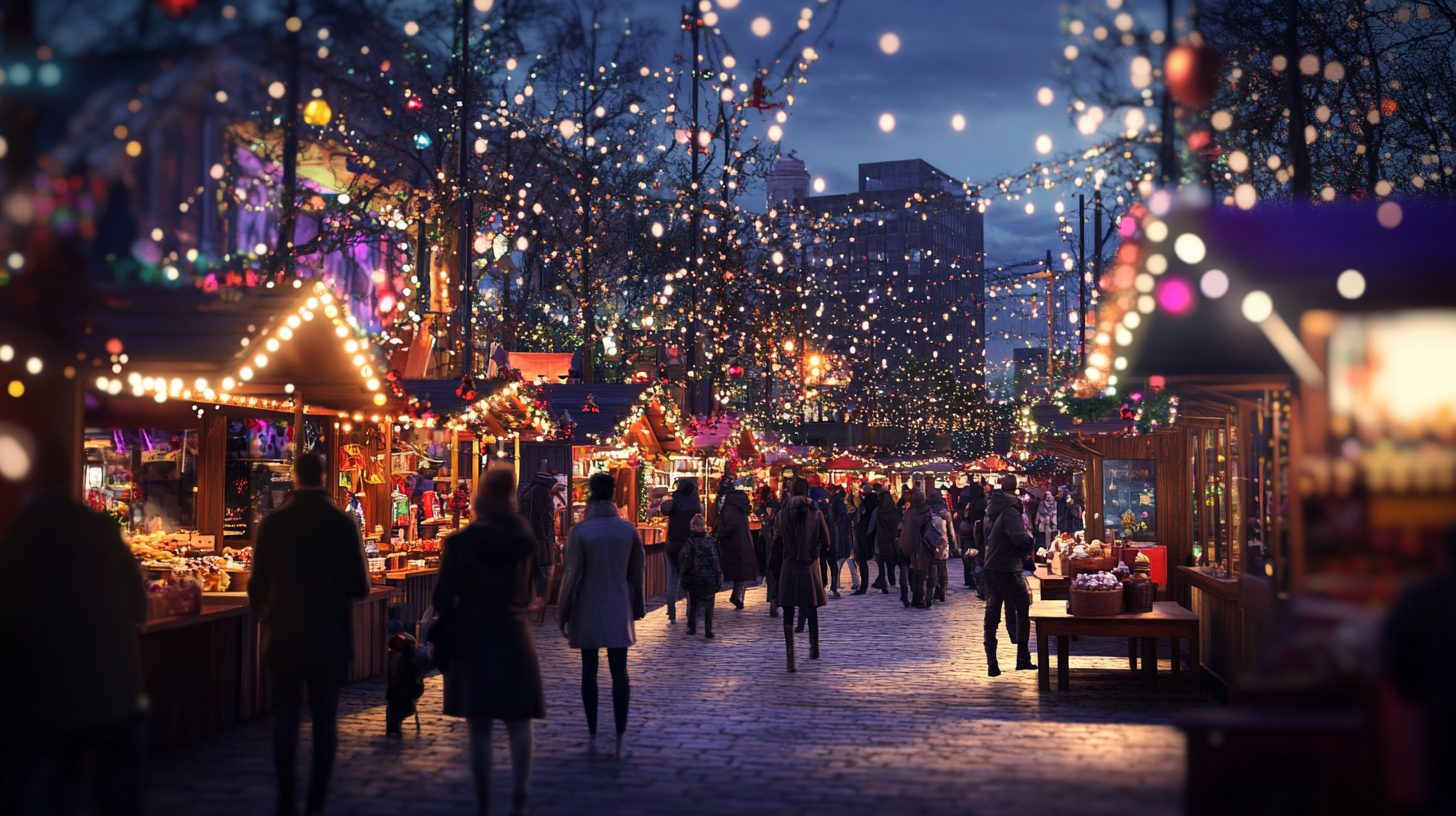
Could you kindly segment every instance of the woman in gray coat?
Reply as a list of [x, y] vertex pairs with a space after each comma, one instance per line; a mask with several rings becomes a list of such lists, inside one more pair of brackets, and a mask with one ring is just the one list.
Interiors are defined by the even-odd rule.
[[634, 525], [620, 517], [613, 501], [616, 483], [609, 473], [596, 473], [588, 481], [588, 501], [584, 520], [572, 527], [566, 548], [561, 599], [558, 610], [559, 625], [571, 648], [582, 650], [582, 695], [590, 735], [589, 750], [598, 754], [597, 727], [599, 649], [607, 649], [616, 727], [616, 758], [629, 756], [624, 740], [630, 697], [630, 686], [627, 670], [627, 649], [635, 643], [635, 621], [646, 616], [643, 583], [645, 557], [643, 545]]

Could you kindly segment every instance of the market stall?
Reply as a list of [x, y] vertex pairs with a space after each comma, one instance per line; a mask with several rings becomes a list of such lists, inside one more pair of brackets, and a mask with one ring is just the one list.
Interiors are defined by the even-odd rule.
[[[305, 290], [251, 290], [227, 301], [199, 292], [161, 292], [152, 300], [110, 301], [91, 318], [113, 361], [112, 371], [91, 377], [84, 398], [82, 494], [94, 507], [117, 517], [147, 578], [153, 615], [141, 634], [149, 689], [160, 702], [154, 713], [153, 739], [159, 746], [268, 709], [270, 694], [261, 664], [258, 626], [247, 606], [246, 587], [258, 525], [292, 491], [292, 461], [303, 452], [323, 455], [340, 505], [353, 513], [373, 550], [389, 520], [389, 437], [395, 419], [373, 346], [330, 290], [320, 284]], [[394, 591], [384, 586], [356, 605], [353, 680], [380, 674], [384, 667], [383, 633]]]

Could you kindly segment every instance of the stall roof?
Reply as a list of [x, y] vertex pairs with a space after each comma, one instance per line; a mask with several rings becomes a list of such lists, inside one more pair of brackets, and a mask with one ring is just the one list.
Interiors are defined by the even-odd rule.
[[[1191, 309], [1180, 315], [1161, 307], [1144, 319], [1145, 327], [1137, 332], [1130, 374], [1137, 376], [1290, 376], [1292, 369], [1262, 330], [1242, 315], [1242, 299], [1254, 289], [1270, 294], [1275, 312], [1297, 335], [1305, 311], [1367, 312], [1456, 306], [1456, 286], [1451, 285], [1453, 266], [1449, 240], [1452, 224], [1456, 224], [1456, 207], [1447, 198], [1306, 206], [1260, 204], [1248, 212], [1225, 206], [1202, 210], [1175, 210], [1166, 217], [1171, 237], [1190, 232], [1200, 236], [1207, 254], [1198, 264], [1187, 266], [1167, 252], [1171, 265], [1161, 281], [1183, 280], [1194, 295]], [[1209, 269], [1223, 270], [1229, 281], [1227, 293], [1216, 299], [1199, 294], [1200, 276]], [[1342, 271], [1356, 269], [1366, 282], [1362, 293], [1352, 300], [1341, 295], [1336, 284]]]
[[[678, 408], [659, 384], [628, 384], [554, 385], [542, 387], [549, 401], [552, 416], [559, 422], [565, 411], [576, 424], [574, 438], [594, 444], [613, 445], [623, 442], [637, 445], [652, 453], [680, 453], [688, 451], [689, 445], [681, 435], [684, 431]], [[583, 411], [589, 394], [599, 410], [595, 412]]]
[[127, 392], [135, 393], [133, 374], [142, 382], [149, 378], [170, 396], [202, 402], [216, 402], [275, 407], [300, 396], [306, 405], [336, 411], [378, 411], [390, 405], [383, 358], [371, 340], [356, 326], [343, 301], [321, 282], [299, 287], [247, 287], [207, 293], [197, 289], [132, 289], [103, 292], [86, 320], [100, 343], [116, 339], [127, 359], [120, 374]]

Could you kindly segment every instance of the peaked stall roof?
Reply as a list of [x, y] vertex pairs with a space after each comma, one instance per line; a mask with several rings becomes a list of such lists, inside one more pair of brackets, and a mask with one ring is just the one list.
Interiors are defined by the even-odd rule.
[[[629, 384], [551, 385], [542, 387], [551, 407], [551, 414], [560, 422], [563, 411], [568, 413], [575, 424], [574, 437], [580, 444], [613, 445], [622, 444], [635, 445], [652, 454], [686, 453], [692, 445], [681, 435], [685, 432], [678, 408], [659, 384]], [[599, 411], [587, 412], [582, 410], [590, 393]]]

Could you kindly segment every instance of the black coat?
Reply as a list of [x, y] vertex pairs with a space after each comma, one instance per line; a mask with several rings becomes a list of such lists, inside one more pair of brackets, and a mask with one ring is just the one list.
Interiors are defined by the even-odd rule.
[[704, 513], [703, 505], [697, 491], [695, 479], [683, 479], [684, 484], [661, 503], [660, 512], [667, 517], [668, 521], [665, 538], [667, 543], [666, 550], [670, 562], [675, 564], [683, 544], [691, 534], [691, 519], [696, 515]]
[[517, 491], [519, 512], [525, 520], [536, 544], [536, 576], [543, 579], [549, 572], [556, 559], [555, 508], [552, 491], [558, 483], [554, 476], [544, 472], [537, 475]]
[[757, 577], [757, 564], [749, 518], [750, 510], [748, 494], [738, 490], [732, 490], [725, 494], [722, 508], [719, 513], [715, 534], [719, 548], [723, 579], [729, 581], [751, 581]]
[[827, 604], [827, 596], [818, 564], [826, 554], [829, 531], [823, 515], [809, 498], [801, 496], [790, 497], [776, 516], [778, 534], [772, 545], [769, 568], [779, 574], [778, 603], [781, 607], [818, 607]]
[[525, 520], [505, 500], [495, 499], [484, 516], [445, 540], [442, 563], [432, 602], [448, 629], [443, 647], [449, 654], [444, 680], [444, 713], [449, 716], [476, 717], [509, 720], [545, 718], [545, 706], [541, 675], [526, 610], [533, 597], [537, 543]]
[[886, 510], [883, 506], [877, 511], [875, 534], [874, 540], [877, 556], [892, 565], [899, 563], [899, 530], [903, 516], [900, 508], [892, 506]]
[[355, 602], [369, 595], [370, 583], [360, 532], [354, 520], [336, 507], [324, 489], [295, 489], [285, 505], [267, 516], [259, 527], [248, 591], [249, 601], [260, 622], [269, 630], [268, 660], [276, 665], [301, 666], [328, 666], [342, 670], [353, 657], [353, 615]]
[[1026, 533], [1020, 500], [1003, 492], [995, 492], [989, 500], [985, 522], [986, 536], [986, 548], [984, 568], [990, 570], [1013, 571], [1019, 573], [1023, 570], [1025, 559], [1034, 549], [1034, 540]]
[[143, 713], [147, 705], [136, 626], [146, 620], [147, 605], [141, 573], [114, 520], [59, 496], [46, 496], [24, 507], [0, 542], [0, 616], [11, 628], [6, 668], [0, 671], [0, 697], [9, 703], [3, 727], [9, 747], [19, 750], [40, 745], [40, 741]]

